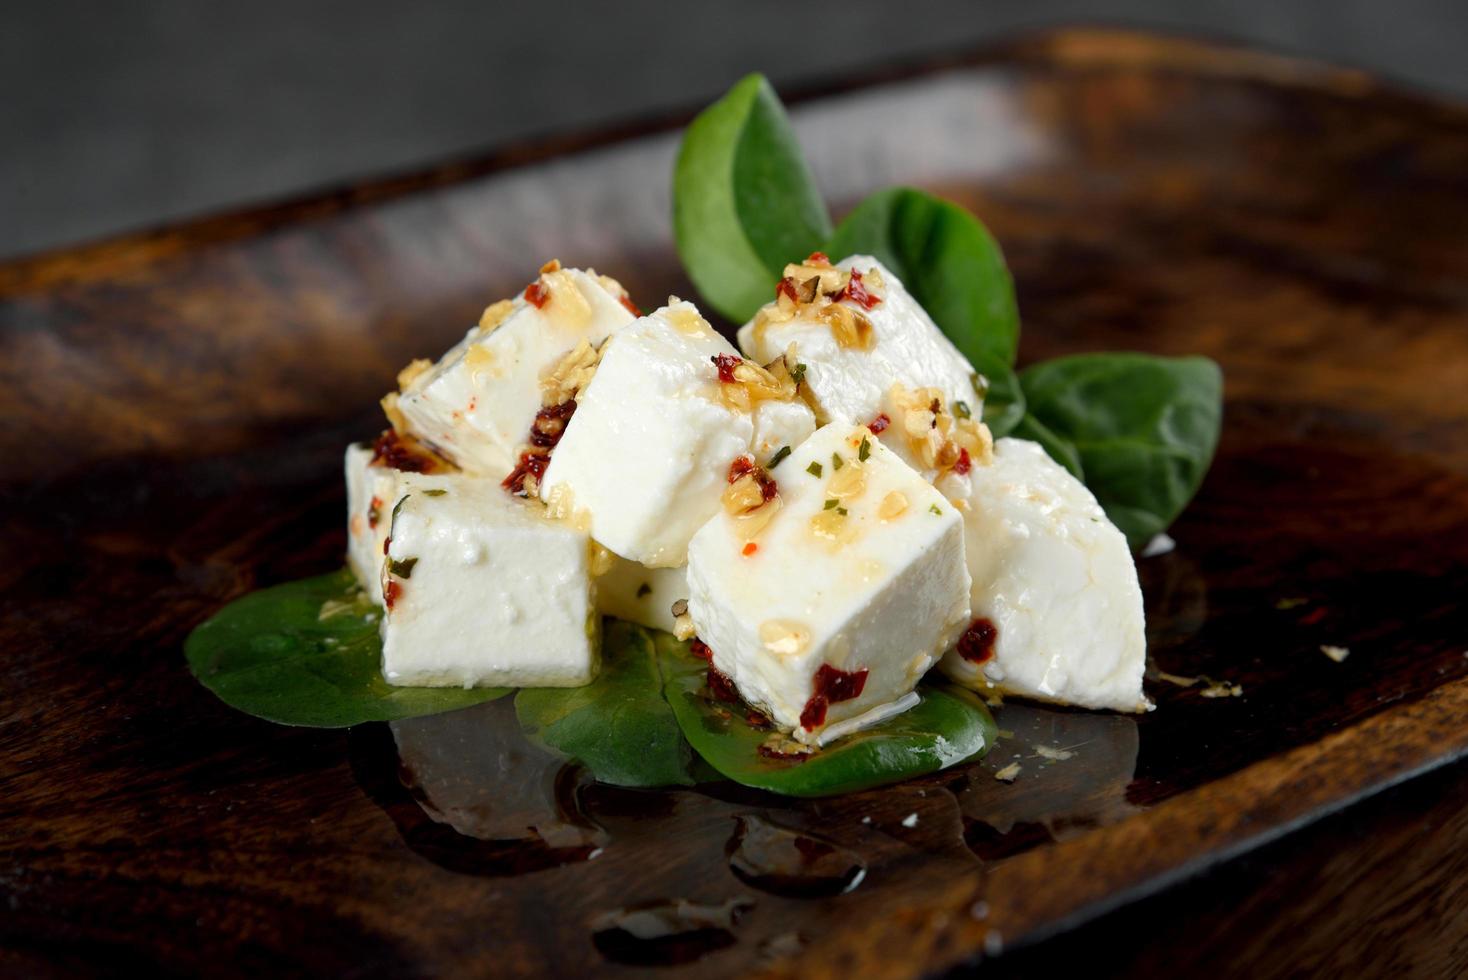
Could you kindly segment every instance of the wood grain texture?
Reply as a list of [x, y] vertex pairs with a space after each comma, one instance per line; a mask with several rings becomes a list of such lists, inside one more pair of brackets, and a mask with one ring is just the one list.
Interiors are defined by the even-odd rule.
[[[1160, 671], [1241, 683], [1238, 699], [1153, 680], [1159, 710], [1137, 720], [1009, 705], [999, 722], [1015, 734], [984, 764], [841, 800], [800, 804], [722, 787], [655, 795], [572, 784], [553, 799], [505, 786], [485, 804], [482, 772], [513, 747], [495, 710], [347, 733], [281, 729], [229, 712], [188, 677], [179, 646], [190, 628], [246, 589], [334, 567], [342, 549], [339, 449], [378, 425], [372, 405], [406, 359], [436, 353], [550, 255], [618, 275], [645, 307], [670, 292], [692, 296], [668, 241], [668, 176], [676, 135], [654, 124], [521, 148], [440, 171], [0, 266], [1, 635], [11, 655], [0, 701], [0, 893], [0, 971], [19, 974], [299, 972], [386, 975], [638, 972], [597, 925], [626, 905], [677, 898], [742, 912], [697, 963], [701, 975], [902, 976], [967, 968], [1002, 949], [1030, 948], [985, 967], [1042, 968], [1069, 928], [1110, 910], [1126, 969], [1152, 973], [1175, 961], [1202, 975], [1245, 963], [1257, 976], [1335, 968], [1439, 974], [1465, 965], [1461, 886], [1468, 774], [1459, 762], [1358, 825], [1309, 822], [1468, 751], [1468, 170], [1468, 112], [1385, 89], [1360, 74], [1194, 42], [1107, 31], [1063, 32], [811, 94], [794, 112], [819, 182], [842, 205], [889, 182], [916, 183], [972, 206], [1001, 239], [1016, 275], [1025, 322], [1021, 360], [1107, 347], [1211, 355], [1226, 370], [1226, 420], [1215, 471], [1173, 532], [1179, 549], [1141, 563], [1152, 657]], [[731, 874], [725, 850], [751, 813], [862, 855], [868, 875], [852, 893], [819, 901], [769, 893]], [[1226, 913], [1193, 888], [1160, 937], [1123, 905], [1247, 852], [1271, 856], [1254, 877], [1223, 867], [1239, 907]], [[558, 840], [527, 864], [500, 819], [542, 823]], [[440, 758], [455, 737], [489, 755]], [[1025, 768], [1012, 787], [991, 774], [1011, 759]], [[1075, 747], [1074, 759], [1050, 763], [1037, 746]], [[1332, 904], [1300, 898], [1317, 875]], [[1323, 643], [1352, 649], [1340, 665], [1319, 653]]]

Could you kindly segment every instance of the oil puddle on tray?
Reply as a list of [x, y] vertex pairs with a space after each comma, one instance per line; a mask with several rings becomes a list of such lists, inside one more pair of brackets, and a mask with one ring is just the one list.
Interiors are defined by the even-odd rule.
[[[450, 714], [361, 727], [352, 733], [353, 768], [361, 785], [391, 818], [410, 850], [450, 872], [500, 879], [506, 901], [584, 923], [590, 948], [603, 961], [639, 966], [686, 964], [717, 955], [720, 965], [758, 966], [820, 943], [819, 923], [873, 915], [916, 886], [964, 880], [983, 895], [983, 866], [1124, 818], [1136, 809], [1125, 796], [1138, 762], [1138, 727], [1131, 718], [1008, 704], [996, 713], [1003, 737], [985, 761], [883, 789], [818, 800], [785, 799], [724, 782], [658, 792], [606, 786], [523, 736], [510, 697]], [[791, 931], [791, 903], [800, 903], [802, 932]]]

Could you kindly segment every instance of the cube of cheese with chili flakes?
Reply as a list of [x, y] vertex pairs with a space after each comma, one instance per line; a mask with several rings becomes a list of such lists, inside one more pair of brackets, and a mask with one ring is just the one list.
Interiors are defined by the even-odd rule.
[[591, 270], [563, 269], [552, 261], [521, 296], [493, 304], [466, 337], [431, 367], [404, 370], [396, 406], [411, 433], [435, 446], [464, 470], [501, 478], [514, 467], [542, 403], [541, 376], [582, 341], [595, 345], [636, 318], [635, 310], [620, 284]]
[[732, 484], [724, 509], [697, 532], [689, 546], [688, 611], [699, 639], [710, 648], [712, 668], [731, 680], [743, 698], [801, 741], [816, 743], [915, 700], [903, 700], [969, 621], [969, 577], [963, 561], [963, 522], [956, 508], [862, 426], [832, 422], [804, 441], [772, 475], [749, 477], [757, 484], [773, 483], [774, 494], [744, 494]]
[[406, 491], [392, 503], [387, 551], [383, 570], [382, 673], [389, 684], [405, 686], [452, 686], [569, 687], [590, 683], [599, 668], [599, 622], [593, 599], [590, 544], [587, 534], [565, 523], [547, 520], [540, 504], [508, 495], [494, 480], [452, 475], [444, 486]]
[[738, 331], [739, 347], [751, 359], [764, 363], [782, 354], [802, 366], [802, 390], [821, 424], [838, 422], [865, 424], [890, 411], [889, 393], [895, 384], [909, 389], [934, 388], [978, 419], [983, 399], [974, 369], [891, 272], [872, 256], [853, 255], [833, 265], [818, 252], [803, 264], [787, 266], [774, 300]]
[[418, 450], [390, 430], [382, 435], [374, 446], [358, 443], [347, 447], [344, 464], [348, 504], [348, 539], [347, 562], [357, 581], [376, 605], [382, 605], [381, 571], [390, 510], [400, 488], [442, 486], [441, 477], [451, 469], [440, 460]]
[[596, 580], [597, 607], [602, 614], [668, 632], [674, 632], [676, 618], [672, 610], [675, 603], [686, 599], [688, 594], [686, 566], [667, 568], [652, 568], [613, 555], [608, 571]]
[[965, 686], [1084, 707], [1134, 712], [1150, 708], [1142, 687], [1146, 648], [1143, 601], [1135, 566], [1124, 535], [1110, 522], [1090, 491], [1035, 443], [1007, 437], [997, 442], [990, 465], [975, 465], [967, 476], [970, 489], [958, 502], [964, 513], [967, 561], [972, 580], [972, 613], [975, 619], [941, 663], [945, 673]]
[[779, 363], [770, 371], [742, 360], [688, 302], [676, 301], [608, 338], [592, 377], [576, 394], [576, 407], [559, 438], [539, 483], [539, 493], [555, 514], [584, 520], [595, 540], [622, 557], [654, 568], [684, 565], [688, 540], [717, 510], [733, 460], [753, 453], [757, 428], [770, 457], [799, 442], [815, 428], [812, 414], [799, 400], [795, 384]]

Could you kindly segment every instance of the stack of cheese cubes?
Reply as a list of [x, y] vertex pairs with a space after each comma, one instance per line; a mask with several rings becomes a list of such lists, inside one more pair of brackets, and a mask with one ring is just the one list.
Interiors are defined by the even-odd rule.
[[383, 605], [383, 674], [390, 683], [405, 685], [575, 686], [596, 677], [601, 614], [700, 639], [712, 672], [799, 743], [822, 744], [911, 707], [917, 682], [936, 664], [962, 685], [1093, 707], [1141, 711], [1144, 646], [1141, 596], [1127, 544], [1086, 489], [1031, 442], [992, 439], [980, 420], [983, 388], [972, 369], [890, 271], [865, 255], [832, 263], [819, 254], [786, 269], [773, 301], [738, 333], [742, 356], [686, 301], [640, 316], [615, 280], [549, 262], [522, 296], [497, 303], [437, 364], [413, 362], [383, 404], [392, 425], [375, 446], [348, 449], [349, 563], [371, 596]]

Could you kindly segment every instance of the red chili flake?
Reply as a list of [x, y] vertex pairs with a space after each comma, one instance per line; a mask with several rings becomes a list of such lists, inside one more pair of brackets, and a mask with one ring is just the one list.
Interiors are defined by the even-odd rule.
[[392, 539], [391, 535], [389, 535], [384, 539], [383, 552], [384, 556], [388, 556]]
[[712, 657], [712, 651], [704, 642], [695, 637], [690, 642], [690, 653], [706, 661], [711, 661]]
[[774, 498], [778, 492], [778, 484], [768, 472], [754, 463], [753, 458], [746, 454], [735, 458], [731, 463], [727, 478], [729, 483], [733, 484], [746, 475], [752, 475], [761, 489], [762, 500], [766, 502]]
[[890, 418], [887, 414], [883, 413], [876, 416], [867, 426], [873, 434], [880, 434], [888, 428], [891, 422]]
[[565, 427], [576, 410], [577, 406], [575, 399], [570, 399], [560, 405], [539, 410], [532, 423], [529, 436], [529, 443], [533, 446], [549, 450], [557, 445], [564, 432]]
[[778, 298], [781, 295], [785, 295], [792, 303], [799, 304], [798, 296], [794, 279], [788, 276], [781, 279], [777, 285], [776, 293]]
[[526, 300], [537, 308], [543, 308], [551, 298], [549, 289], [542, 280], [538, 279], [526, 287], [523, 295]]
[[417, 444], [400, 436], [395, 429], [389, 428], [380, 435], [374, 446], [374, 455], [370, 465], [380, 464], [405, 472], [433, 472], [440, 468], [439, 461]]
[[371, 499], [368, 511], [368, 519], [369, 527], [375, 529], [380, 519], [381, 509], [383, 502], [380, 497], [374, 496]]
[[849, 280], [842, 294], [842, 299], [850, 299], [865, 309], [870, 310], [881, 302], [881, 298], [867, 290], [860, 272], [853, 270], [850, 274]]
[[747, 542], [742, 549], [742, 555], [747, 557], [756, 553], [758, 549], [758, 544], [755, 542]]
[[976, 618], [960, 637], [957, 644], [957, 651], [962, 658], [973, 663], [980, 664], [990, 660], [994, 654], [994, 649], [998, 634], [997, 626], [988, 618]]
[[736, 380], [733, 371], [741, 363], [742, 359], [734, 355], [724, 354], [716, 354], [709, 359], [717, 366], [719, 381], [723, 383], [734, 383]]
[[619, 298], [619, 302], [633, 315], [639, 317], [643, 316], [643, 311], [631, 300], [630, 296], [624, 293]]
[[869, 672], [866, 667], [856, 671], [844, 671], [824, 663], [816, 673], [813, 684], [814, 692], [802, 711], [800, 718], [801, 726], [808, 730], [823, 724], [830, 704], [851, 700], [860, 696], [864, 688]]
[[471, 413], [475, 411], [477, 406], [477, 396], [472, 396], [466, 407], [466, 412]]
[[1324, 607], [1318, 607], [1300, 619], [1300, 623], [1307, 626], [1314, 625], [1318, 623], [1326, 617], [1328, 610]]
[[538, 481], [542, 478], [549, 461], [549, 454], [528, 451], [522, 453], [516, 466], [502, 482], [501, 486], [518, 496], [528, 496], [525, 486], [526, 476], [532, 476]]
[[732, 680], [711, 664], [707, 669], [706, 682], [712, 696], [717, 700], [730, 703], [737, 703], [740, 699]]
[[819, 251], [813, 251], [806, 259], [804, 265], [821, 266], [831, 266], [830, 258], [823, 252]]
[[394, 606], [396, 600], [401, 596], [403, 589], [399, 582], [393, 579], [389, 579], [383, 587], [384, 603], [387, 610], [391, 610]]
[[751, 708], [746, 715], [745, 719], [747, 724], [756, 729], [765, 730], [770, 728], [772, 724], [770, 720], [762, 713]]
[[954, 471], [960, 475], [965, 475], [970, 471], [972, 464], [971, 458], [967, 449], [961, 449], [958, 458], [953, 467]]
[[753, 458], [747, 454], [736, 457], [731, 463], [727, 477], [728, 483], [733, 484], [746, 474], [753, 472], [756, 468]]

